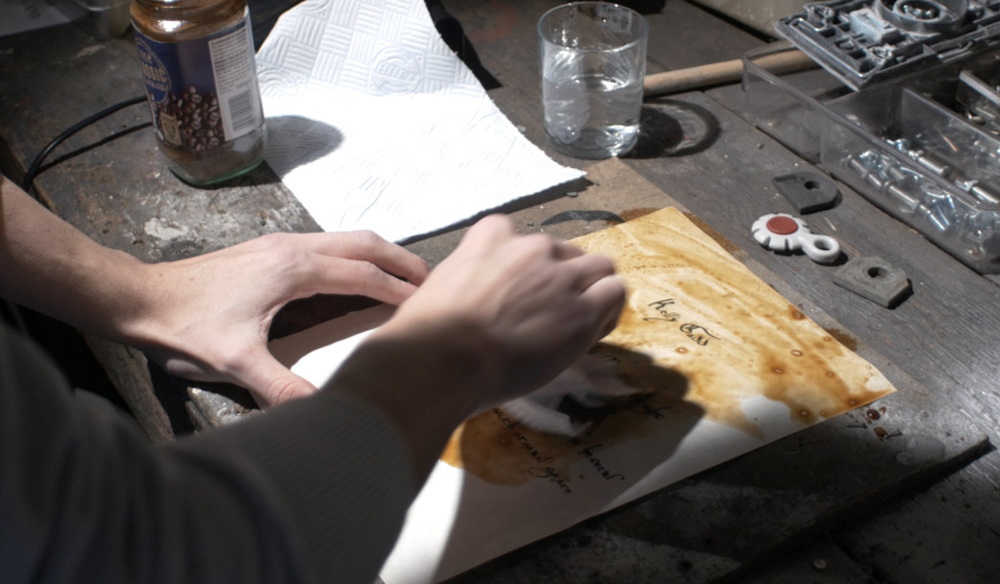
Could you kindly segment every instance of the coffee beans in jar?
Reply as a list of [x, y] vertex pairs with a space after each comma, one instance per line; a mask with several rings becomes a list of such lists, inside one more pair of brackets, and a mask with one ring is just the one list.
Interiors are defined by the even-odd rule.
[[183, 180], [195, 185], [208, 185], [235, 177], [255, 168], [263, 159], [266, 129], [256, 75], [249, 12], [245, 0], [136, 0], [131, 7], [136, 42], [158, 145], [172, 171]]

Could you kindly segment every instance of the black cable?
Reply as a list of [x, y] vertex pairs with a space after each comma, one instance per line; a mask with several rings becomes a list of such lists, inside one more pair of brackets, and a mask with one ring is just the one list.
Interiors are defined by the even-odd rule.
[[40, 165], [37, 174], [41, 174], [45, 170], [88, 151], [98, 148], [119, 138], [135, 132], [141, 131], [152, 126], [152, 121], [131, 126], [119, 131], [117, 131], [97, 141], [67, 153], [59, 155], [50, 162], [46, 163]]
[[22, 181], [21, 188], [27, 193], [45, 159], [54, 149], [71, 136], [91, 124], [112, 114], [126, 107], [147, 101], [146, 97], [142, 96], [127, 100], [111, 106], [79, 122], [63, 132], [45, 146], [32, 162]]

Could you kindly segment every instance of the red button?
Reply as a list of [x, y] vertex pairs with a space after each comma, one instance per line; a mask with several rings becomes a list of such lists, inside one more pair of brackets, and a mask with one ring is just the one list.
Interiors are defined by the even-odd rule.
[[771, 232], [778, 235], [789, 235], [797, 231], [799, 227], [797, 222], [792, 218], [785, 216], [775, 216], [767, 221], [766, 228]]

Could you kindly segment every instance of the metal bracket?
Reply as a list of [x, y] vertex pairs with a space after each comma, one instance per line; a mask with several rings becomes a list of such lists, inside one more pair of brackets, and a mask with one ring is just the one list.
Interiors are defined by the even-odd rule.
[[833, 281], [838, 285], [887, 308], [892, 308], [900, 302], [912, 289], [904, 270], [895, 267], [879, 257], [859, 257], [850, 260], [833, 274]]
[[835, 206], [839, 200], [840, 192], [835, 183], [827, 177], [814, 172], [799, 172], [773, 178], [773, 183], [776, 189], [792, 203], [800, 214], [806, 214], [831, 208]]

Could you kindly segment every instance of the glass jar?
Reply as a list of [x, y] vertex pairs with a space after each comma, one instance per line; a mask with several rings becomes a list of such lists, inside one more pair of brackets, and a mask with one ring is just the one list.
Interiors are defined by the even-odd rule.
[[249, 9], [245, 0], [136, 0], [131, 7], [131, 15], [158, 147], [172, 171], [184, 181], [199, 186], [221, 182], [252, 170], [263, 160], [266, 130], [257, 78]]

